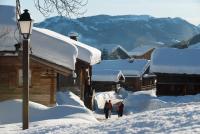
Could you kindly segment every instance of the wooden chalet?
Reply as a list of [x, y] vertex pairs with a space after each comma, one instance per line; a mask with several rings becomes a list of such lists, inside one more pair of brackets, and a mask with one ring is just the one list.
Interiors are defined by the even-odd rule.
[[125, 82], [125, 78], [121, 71], [117, 70], [93, 70], [92, 77], [92, 88], [96, 90], [94, 91], [100, 92], [109, 91], [113, 91], [118, 92], [121, 86], [119, 85]]
[[199, 57], [200, 55], [200, 51], [197, 49], [183, 49], [163, 48], [159, 48], [161, 49], [156, 49], [154, 53], [152, 55], [152, 60], [151, 64], [150, 71], [156, 74], [157, 76], [156, 90], [156, 94], [159, 96], [170, 96], [187, 95], [191, 95], [195, 94], [200, 93], [200, 63], [197, 57]]
[[114, 70], [121, 70], [125, 78], [125, 82], [121, 84], [121, 86], [128, 90], [132, 91], [136, 91], [145, 90], [151, 89], [155, 87], [154, 80], [155, 82], [155, 75], [150, 75], [149, 72], [149, 61], [144, 59], [126, 60], [122, 60], [103, 60], [101, 63], [94, 66], [94, 70], [101, 70], [105, 69]]
[[[31, 45], [30, 56], [30, 76], [29, 80], [30, 84], [30, 100], [36, 102], [46, 105], [51, 105], [55, 104], [56, 100], [56, 92], [57, 78], [57, 74], [62, 74], [67, 76], [72, 74], [73, 70], [75, 70], [75, 64], [78, 51], [74, 45], [67, 43], [63, 38], [58, 38], [59, 34], [55, 33], [51, 33], [43, 32], [36, 28], [33, 28], [30, 45]], [[1, 101], [9, 99], [20, 99], [22, 96], [22, 88], [23, 84], [22, 73], [22, 55], [21, 51], [19, 34], [17, 34], [16, 30], [17, 28], [15, 20], [12, 18], [15, 18], [15, 7], [11, 6], [0, 6], [0, 12], [3, 12], [5, 9], [9, 11], [5, 16], [1, 16], [0, 25], [0, 30], [2, 35], [0, 39], [0, 99]], [[10, 16], [10, 20], [6, 19]], [[14, 39], [18, 37], [18, 40]]]
[[145, 59], [150, 60], [151, 59], [151, 55], [155, 48], [156, 47], [142, 46], [144, 47], [139, 47], [135, 48], [132, 50], [128, 52], [128, 54], [131, 58], [140, 59]]
[[92, 66], [95, 64], [100, 62], [101, 58], [101, 51], [100, 51], [97, 49], [77, 41], [77, 38], [74, 33], [70, 38], [67, 37], [69, 43], [70, 43], [76, 46], [78, 50], [77, 62], [76, 62], [74, 74], [70, 75], [72, 76], [67, 76], [59, 75], [58, 79], [59, 87], [56, 87], [62, 91], [68, 89], [66, 90], [70, 90], [73, 92], [77, 95], [80, 96], [81, 100], [83, 100], [85, 104], [88, 108], [92, 109], [93, 102], [94, 92], [91, 87], [91, 86]]

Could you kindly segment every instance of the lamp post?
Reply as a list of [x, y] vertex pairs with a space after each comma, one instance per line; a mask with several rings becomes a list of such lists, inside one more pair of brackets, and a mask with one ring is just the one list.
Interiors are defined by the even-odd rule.
[[21, 14], [19, 20], [18, 19], [19, 24], [19, 28], [21, 33], [23, 37], [23, 55], [22, 60], [23, 78], [23, 105], [22, 109], [23, 113], [23, 130], [26, 129], [28, 129], [29, 125], [29, 43], [30, 39], [29, 38], [32, 32], [33, 21], [30, 16], [27, 9], [25, 9], [23, 14]]

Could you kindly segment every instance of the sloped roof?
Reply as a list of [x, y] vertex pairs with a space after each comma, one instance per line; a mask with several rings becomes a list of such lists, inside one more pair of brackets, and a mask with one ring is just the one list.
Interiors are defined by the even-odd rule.
[[104, 81], [115, 82], [119, 82], [121, 77], [122, 78], [123, 78], [124, 81], [125, 79], [125, 78], [122, 72], [118, 70], [94, 70], [92, 73], [92, 81]]
[[140, 77], [142, 76], [149, 66], [149, 61], [145, 59], [135, 59], [131, 61], [129, 60], [124, 60], [120, 59], [118, 60], [105, 60], [101, 61], [101, 63], [94, 65], [93, 70], [121, 70], [125, 77], [131, 76], [135, 76]]
[[113, 48], [112, 53], [114, 53], [120, 50], [122, 51], [120, 52], [122, 52], [127, 56], [125, 57], [130, 58], [130, 54], [129, 56], [127, 49], [126, 51], [121, 45], [117, 45], [117, 46]]
[[200, 51], [197, 49], [184, 49], [166, 48], [158, 48], [153, 52], [152, 56], [151, 60], [152, 59], [150, 67], [150, 71], [156, 73], [161, 73], [178, 74], [200, 74], [200, 60], [198, 59], [200, 56]]

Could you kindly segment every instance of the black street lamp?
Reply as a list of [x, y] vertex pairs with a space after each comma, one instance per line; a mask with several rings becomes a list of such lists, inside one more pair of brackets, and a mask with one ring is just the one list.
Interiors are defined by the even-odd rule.
[[23, 55], [22, 59], [23, 75], [23, 105], [22, 109], [23, 113], [22, 118], [23, 116], [23, 130], [26, 129], [28, 129], [29, 125], [29, 44], [30, 40], [29, 38], [32, 32], [33, 21], [30, 16], [27, 9], [25, 9], [23, 14], [21, 14], [19, 20], [18, 19], [19, 25], [19, 29], [21, 33], [23, 36]]

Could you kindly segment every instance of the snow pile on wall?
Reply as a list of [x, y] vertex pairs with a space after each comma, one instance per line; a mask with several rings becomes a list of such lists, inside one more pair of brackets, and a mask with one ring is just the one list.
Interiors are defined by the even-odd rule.
[[67, 91], [68, 92], [57, 92], [56, 97], [56, 101], [58, 105], [72, 105], [76, 106], [85, 107], [85, 106], [82, 100], [79, 99], [81, 98], [77, 96], [71, 92]]

